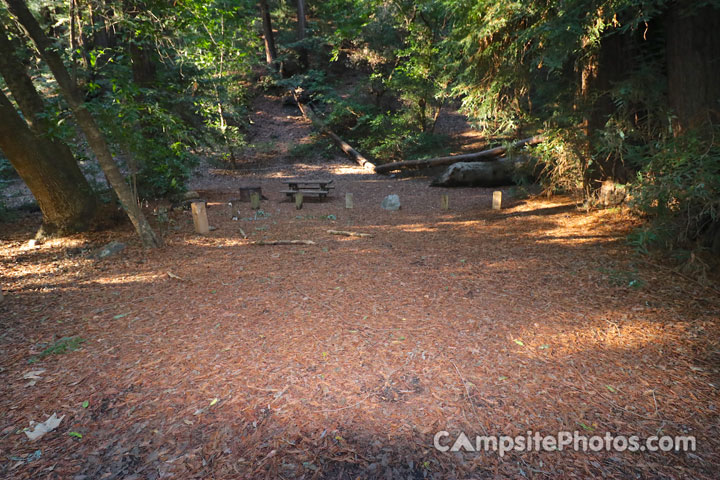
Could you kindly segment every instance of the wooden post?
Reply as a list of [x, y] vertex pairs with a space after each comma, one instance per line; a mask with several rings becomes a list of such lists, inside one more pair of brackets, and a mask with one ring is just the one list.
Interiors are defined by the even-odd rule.
[[502, 197], [502, 192], [500, 191], [494, 191], [493, 193], [492, 208], [494, 210], [499, 210], [501, 209]]
[[209, 226], [207, 216], [206, 206], [205, 202], [192, 202], [191, 207], [195, 231], [200, 234], [204, 235], [209, 233]]
[[258, 210], [260, 207], [260, 194], [256, 192], [252, 192], [250, 196], [251, 204], [251, 208], [254, 210]]
[[353, 209], [354, 207], [353, 198], [353, 194], [351, 193], [346, 193], [345, 200], [345, 208], [348, 209]]
[[441, 196], [441, 209], [444, 210], [449, 210], [449, 195], [445, 194]]
[[303, 203], [303, 194], [299, 192], [297, 193], [295, 193], [295, 205], [297, 210], [298, 210], [302, 209]]

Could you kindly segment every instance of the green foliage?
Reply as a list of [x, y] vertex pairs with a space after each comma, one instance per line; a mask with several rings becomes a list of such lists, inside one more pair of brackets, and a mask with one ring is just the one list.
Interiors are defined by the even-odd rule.
[[640, 153], [647, 162], [640, 170], [632, 187], [633, 205], [652, 220], [650, 227], [636, 232], [632, 238], [640, 251], [646, 253], [649, 246], [674, 247], [679, 243], [700, 238], [712, 225], [720, 221], [720, 145], [717, 140], [720, 128], [716, 127], [713, 134], [695, 131], [676, 137], [671, 137], [648, 147]]
[[75, 336], [73, 337], [63, 337], [48, 347], [36, 356], [31, 357], [28, 361], [28, 363], [35, 363], [50, 355], [64, 354], [78, 350], [86, 340], [80, 337]]

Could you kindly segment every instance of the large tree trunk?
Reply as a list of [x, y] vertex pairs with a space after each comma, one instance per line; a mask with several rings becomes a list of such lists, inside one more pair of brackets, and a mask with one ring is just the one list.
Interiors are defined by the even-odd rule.
[[491, 187], [515, 184], [518, 179], [524, 175], [524, 171], [528, 162], [527, 158], [504, 158], [493, 161], [487, 162], [460, 162], [452, 165], [441, 175], [432, 181], [431, 186], [455, 187], [460, 186]]
[[263, 33], [267, 64], [272, 66], [275, 62], [277, 57], [277, 52], [275, 44], [269, 8], [266, 0], [259, 0], [263, 27]]
[[[439, 157], [426, 159], [401, 161], [380, 165], [374, 168], [376, 173], [388, 173], [395, 170], [399, 170], [407, 168], [425, 168], [439, 166], [449, 165], [460, 162], [478, 161], [491, 159], [503, 155], [507, 153], [507, 148], [503, 146], [493, 148], [473, 153], [463, 154], [452, 156]], [[539, 135], [512, 143], [511, 148], [521, 148], [527, 145], [535, 145], [544, 141], [544, 137]]]
[[[10, 40], [4, 25], [0, 23], [0, 67], [0, 73], [16, 101], [29, 127], [32, 136], [36, 138], [27, 155], [16, 155], [13, 163], [18, 171], [23, 170], [22, 176], [35, 196], [44, 214], [44, 225], [39, 234], [62, 234], [86, 230], [92, 221], [98, 204], [97, 197], [79, 168], [69, 147], [62, 142], [52, 138], [50, 122], [44, 117], [44, 103], [27, 73], [24, 65], [15, 54], [16, 50]], [[5, 129], [14, 124], [20, 130], [27, 130], [27, 126], [16, 114], [13, 108], [6, 105], [4, 119]], [[12, 145], [17, 139], [8, 138], [4, 142], [8, 150], [17, 151]], [[52, 184], [38, 185], [49, 174]], [[44, 154], [49, 156], [37, 161]], [[49, 192], [53, 189], [62, 189], [56, 192]], [[44, 175], [35, 175], [39, 170]], [[29, 182], [28, 175], [34, 176]]]
[[[152, 44], [143, 39], [137, 37], [128, 41], [129, 45], [129, 52], [134, 83], [142, 87], [148, 87], [153, 85], [156, 80], [156, 65], [153, 58], [152, 51], [153, 51]], [[133, 19], [141, 12], [147, 8], [144, 2], [139, 0], [133, 0], [124, 2], [124, 10], [127, 16]], [[131, 30], [128, 35], [136, 35]]]
[[57, 145], [44, 136], [35, 135], [19, 115], [7, 97], [0, 90], [0, 148], [33, 194], [43, 214], [43, 226], [39, 235], [59, 235], [87, 230], [94, 218], [97, 206], [95, 196], [72, 156], [60, 155], [57, 149]]
[[690, 129], [720, 122], [720, 8], [710, 6], [699, 8], [692, 6], [696, 2], [689, 0], [676, 1], [666, 16], [666, 56], [668, 75], [668, 92], [669, 102], [676, 116], [675, 128], [677, 133]]
[[596, 155], [593, 148], [594, 143], [593, 139], [605, 126], [615, 109], [610, 93], [613, 83], [619, 81], [632, 67], [632, 51], [633, 45], [629, 35], [615, 32], [602, 38], [599, 49], [585, 61], [581, 74], [581, 96], [585, 115], [584, 128], [588, 142], [585, 148], [586, 164], [584, 170], [584, 187], [586, 195], [590, 196], [599, 190], [604, 181], [610, 180], [622, 183], [627, 182], [628, 173], [621, 159], [614, 155]]
[[162, 242], [153, 230], [139, 207], [130, 189], [113, 158], [105, 139], [101, 131], [87, 108], [75, 84], [73, 84], [66, 68], [52, 41], [44, 35], [37, 21], [22, 0], [5, 0], [10, 10], [17, 18], [37, 47], [40, 54], [50, 68], [65, 99], [72, 110], [78, 126], [82, 129], [106, 176], [139, 235], [144, 246], [148, 248], [160, 246]]

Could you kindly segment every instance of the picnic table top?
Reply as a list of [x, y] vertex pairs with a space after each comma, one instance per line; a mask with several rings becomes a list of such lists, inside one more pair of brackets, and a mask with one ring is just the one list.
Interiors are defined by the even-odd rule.
[[333, 182], [333, 179], [289, 179], [287, 180], [283, 180], [282, 183], [287, 184], [328, 184]]

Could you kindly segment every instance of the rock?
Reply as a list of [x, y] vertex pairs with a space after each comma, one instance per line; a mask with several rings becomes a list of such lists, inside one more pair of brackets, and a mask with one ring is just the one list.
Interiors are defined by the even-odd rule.
[[393, 211], [398, 211], [401, 207], [399, 196], [395, 194], [392, 194], [385, 197], [382, 202], [381, 207], [386, 210]]
[[121, 242], [113, 241], [106, 245], [95, 254], [93, 258], [100, 259], [104, 259], [114, 255], [120, 252], [126, 248], [126, 244]]
[[191, 190], [186, 192], [182, 195], [183, 200], [191, 200], [200, 198], [200, 194], [196, 191]]
[[607, 207], [611, 207], [619, 205], [625, 201], [628, 194], [626, 186], [621, 184], [617, 184], [610, 180], [607, 180], [602, 183], [598, 196], [599, 194], [598, 200], [601, 205]]

